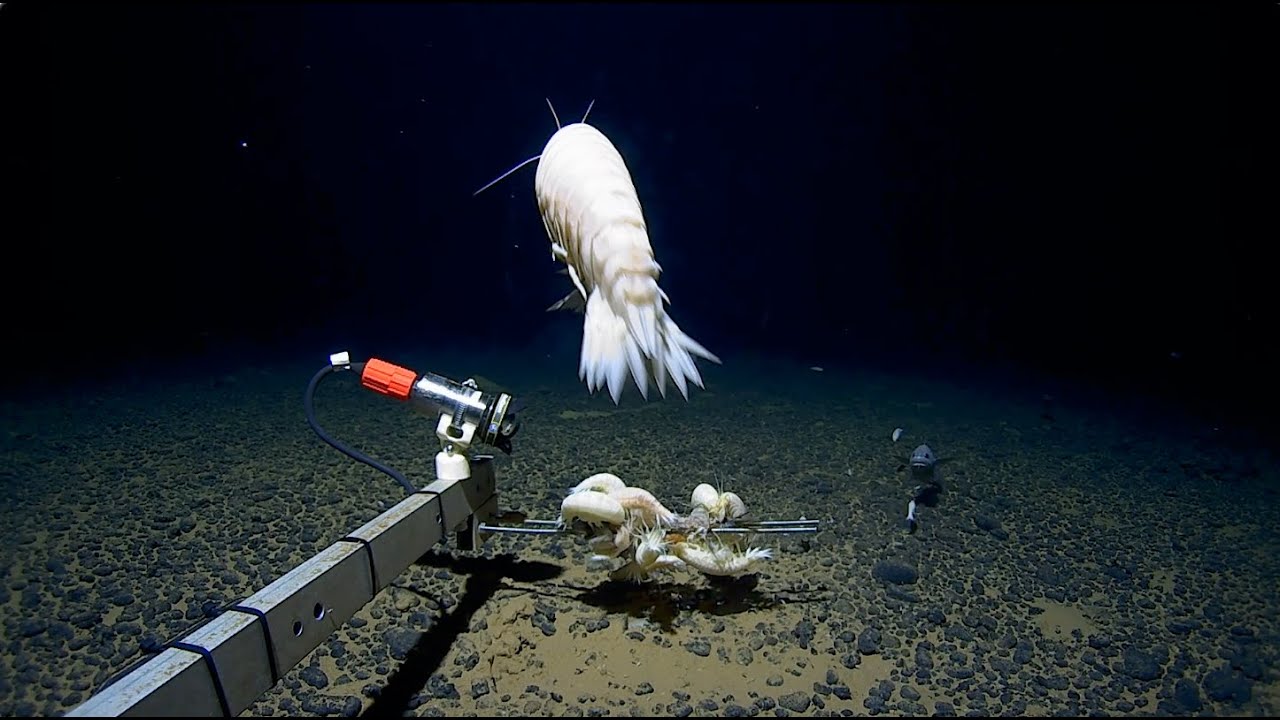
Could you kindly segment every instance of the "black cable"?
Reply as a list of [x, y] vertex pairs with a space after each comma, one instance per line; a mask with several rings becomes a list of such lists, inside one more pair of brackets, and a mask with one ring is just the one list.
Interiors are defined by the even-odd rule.
[[347, 536], [340, 539], [340, 541], [347, 542], [352, 542], [361, 544], [366, 553], [370, 569], [371, 594], [376, 595], [380, 590], [379, 580], [377, 572], [377, 567], [372, 546], [367, 539], [353, 536]]
[[[317, 435], [328, 444], [354, 459], [370, 466], [394, 478], [411, 494], [419, 492], [427, 493], [436, 498], [437, 502], [438, 520], [442, 530], [442, 535], [447, 534], [449, 527], [446, 523], [443, 508], [443, 499], [437, 491], [425, 489], [416, 490], [408, 479], [401, 473], [356, 450], [347, 447], [339, 441], [327, 434], [319, 425], [314, 413], [314, 395], [320, 381], [336, 369], [331, 365], [327, 365], [315, 373], [304, 394], [304, 405], [308, 422]], [[363, 363], [351, 364], [351, 369], [357, 373], [362, 372]]]
[[276, 651], [272, 637], [269, 623], [265, 613], [257, 608], [238, 604], [227, 608], [227, 610], [241, 612], [255, 617], [258, 621], [263, 634], [267, 658], [273, 686], [280, 680], [280, 674], [276, 656]]
[[[334, 366], [328, 365], [317, 372], [311, 380], [304, 394], [304, 404], [307, 420], [314, 432], [324, 441], [336, 449], [357, 461], [368, 465], [392, 477], [404, 487], [407, 493], [412, 494], [417, 491], [412, 484], [404, 475], [357, 450], [348, 447], [326, 433], [320, 426], [315, 416], [314, 407], [314, 393], [320, 381], [329, 374], [335, 371]], [[358, 366], [353, 364], [352, 369], [359, 372]]]
[[210, 651], [204, 647], [183, 642], [170, 643], [171, 647], [199, 654], [204, 660], [211, 677], [215, 692], [223, 717], [233, 717], [217, 664]]

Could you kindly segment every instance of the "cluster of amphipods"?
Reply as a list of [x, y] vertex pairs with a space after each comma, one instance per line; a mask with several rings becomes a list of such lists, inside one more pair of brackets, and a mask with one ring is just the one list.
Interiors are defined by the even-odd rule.
[[716, 525], [742, 517], [748, 509], [736, 493], [719, 491], [707, 483], [699, 484], [691, 496], [692, 509], [688, 515], [681, 516], [669, 510], [648, 491], [639, 487], [628, 487], [617, 475], [600, 473], [587, 478], [572, 489], [562, 504], [561, 521], [568, 526], [580, 526], [587, 530], [595, 559], [623, 558], [627, 562], [611, 571], [611, 579], [648, 580], [653, 573], [687, 567], [714, 576], [734, 576], [751, 572], [763, 561], [772, 557], [768, 548], [747, 547], [740, 541], [723, 539], [710, 530]]

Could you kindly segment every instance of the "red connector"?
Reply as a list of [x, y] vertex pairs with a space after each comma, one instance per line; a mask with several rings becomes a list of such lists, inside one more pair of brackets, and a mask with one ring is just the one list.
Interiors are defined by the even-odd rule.
[[411, 390], [417, 378], [417, 374], [413, 371], [376, 358], [371, 358], [366, 363], [361, 378], [361, 382], [364, 387], [384, 395], [403, 400], [408, 399]]

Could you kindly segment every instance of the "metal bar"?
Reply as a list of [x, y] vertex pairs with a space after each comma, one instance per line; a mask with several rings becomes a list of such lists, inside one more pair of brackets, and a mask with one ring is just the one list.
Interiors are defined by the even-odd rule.
[[496, 525], [481, 524], [480, 531], [488, 533], [527, 534], [549, 535], [552, 534], [561, 534], [563, 530], [556, 528], [530, 527], [520, 526]]
[[[438, 481], [405, 499], [359, 529], [334, 544], [127, 673], [66, 714], [71, 717], [219, 716], [240, 714], [370, 600], [429, 549], [451, 532], [473, 532], [477, 510], [496, 506], [491, 455], [472, 458], [472, 477], [461, 481]], [[440, 526], [442, 511], [448, 527]]]
[[[819, 521], [799, 520], [785, 520], [781, 521], [758, 521], [710, 528], [711, 532], [719, 534], [749, 534], [754, 533], [767, 534], [814, 533], [819, 529]], [[529, 534], [533, 535], [570, 534], [574, 531], [570, 528], [557, 521], [529, 519], [518, 525], [481, 525], [480, 529], [487, 533]]]

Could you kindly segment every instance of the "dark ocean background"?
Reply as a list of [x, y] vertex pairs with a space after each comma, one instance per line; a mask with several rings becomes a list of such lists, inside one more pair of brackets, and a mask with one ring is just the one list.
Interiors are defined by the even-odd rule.
[[[577, 714], [594, 710], [719, 714], [732, 707], [799, 712], [1273, 714], [1280, 709], [1276, 429], [1276, 213], [1276, 3], [1184, 4], [453, 4], [13, 3], [0, 5], [0, 65], [6, 69], [2, 137], [5, 343], [0, 451], [0, 713], [49, 715], [72, 709], [156, 640], [174, 639], [215, 606], [247, 596], [399, 499], [397, 485], [325, 447], [307, 428], [300, 398], [309, 378], [339, 349], [461, 379], [479, 375], [529, 403], [513, 456], [499, 458], [504, 505], [554, 518], [565, 487], [607, 470], [681, 503], [697, 481], [721, 482], [772, 515], [821, 517], [819, 537], [780, 545], [744, 617], [676, 603], [674, 626], [584, 595], [549, 594], [566, 643], [578, 612], [614, 625], [572, 641], [606, 658], [636, 656], [657, 674], [579, 682], [541, 667], [554, 643], [480, 679], [466, 658], [503, 643], [495, 616], [547, 591], [455, 609], [470, 567], [447, 549], [407, 574], [419, 595], [378, 598], [373, 618], [303, 663], [312, 670], [251, 709], [256, 714], [388, 711]], [[537, 212], [530, 166], [474, 198], [473, 191], [540, 150], [556, 128], [547, 99], [564, 123], [588, 116], [627, 159], [676, 322], [724, 362], [699, 364], [707, 388], [643, 401], [632, 387], [618, 407], [577, 380], [581, 315], [545, 310], [569, 290]], [[429, 482], [436, 443], [431, 427], [346, 380], [318, 405], [343, 438]], [[915, 534], [905, 534], [903, 458], [923, 441], [950, 460], [948, 494]], [[584, 543], [499, 540], [499, 546], [581, 571]], [[420, 678], [399, 671], [411, 647], [446, 647]], [[716, 651], [685, 650], [705, 635]]]
[[[1274, 8], [1225, 11], [1208, 5], [1072, 6], [853, 4], [718, 6], [364, 4], [52, 7], [41, 13], [20, 3], [8, 9], [13, 59], [8, 165], [17, 171], [9, 217], [43, 233], [6, 267], [24, 282], [6, 282], [15, 345], [32, 368], [108, 369], [163, 357], [185, 360], [236, 345], [260, 354], [358, 343], [369, 352], [389, 341], [518, 349], [573, 322], [542, 310], [564, 291], [533, 204], [531, 168], [474, 200], [470, 192], [541, 149], [555, 128], [544, 97], [569, 119], [587, 108], [632, 166], [668, 291], [695, 338], [723, 353], [765, 353], [840, 365], [909, 363], [946, 376], [954, 367], [1018, 367], [1220, 406], [1258, 408], [1277, 345], [1266, 239], [1274, 236], [1267, 72], [1274, 51], [1263, 44]], [[451, 293], [465, 316], [444, 338], [432, 333], [441, 293]]]

